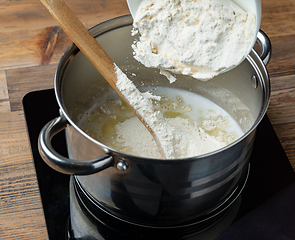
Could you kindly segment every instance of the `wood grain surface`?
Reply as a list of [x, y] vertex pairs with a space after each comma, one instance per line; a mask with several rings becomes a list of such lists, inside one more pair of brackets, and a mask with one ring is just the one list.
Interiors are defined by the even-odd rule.
[[[58, 25], [39, 0], [1, 0], [0, 5], [0, 138], [0, 239], [48, 239], [47, 233], [29, 141], [22, 105], [22, 100], [25, 94], [31, 91], [52, 88], [55, 69], [60, 58], [71, 42], [68, 37]], [[272, 43], [272, 55], [271, 60], [267, 67], [271, 80], [271, 102], [267, 113], [294, 169], [295, 169], [295, 107], [294, 103], [295, 97], [295, 0], [262, 0], [262, 19], [261, 28], [269, 37]], [[64, 0], [84, 24], [88, 28], [109, 19], [129, 13], [125, 0]]]

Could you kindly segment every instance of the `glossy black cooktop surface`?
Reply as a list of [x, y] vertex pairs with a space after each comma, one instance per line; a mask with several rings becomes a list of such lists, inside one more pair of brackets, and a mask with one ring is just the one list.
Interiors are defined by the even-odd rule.
[[[250, 173], [248, 181], [242, 194], [242, 200], [239, 212], [235, 221], [225, 233], [218, 239], [247, 239], [247, 228], [252, 228], [251, 222], [255, 223], [255, 220], [267, 223], [263, 218], [265, 214], [265, 208], [271, 209], [274, 204], [283, 202], [285, 205], [291, 202], [290, 197], [294, 197], [293, 209], [289, 205], [289, 211], [295, 216], [295, 178], [295, 174], [267, 116], [262, 121], [257, 130], [257, 134], [250, 163]], [[48, 122], [59, 115], [59, 109], [55, 97], [53, 89], [39, 91], [29, 93], [23, 98], [23, 103], [32, 150], [36, 170], [47, 227], [50, 240], [54, 240], [65, 239], [65, 227], [69, 213], [69, 176], [57, 172], [53, 170], [44, 163], [39, 154], [37, 144], [38, 136], [43, 126]], [[52, 143], [55, 149], [60, 153], [67, 156], [64, 132], [61, 132], [53, 138]], [[269, 222], [268, 230], [271, 227], [270, 236], [275, 237], [278, 231], [287, 232], [295, 237], [295, 231], [288, 231], [286, 223], [284, 228], [274, 229]], [[284, 214], [282, 221], [286, 221], [290, 224], [295, 221], [286, 217], [286, 213], [283, 212], [277, 215], [273, 214], [278, 220]], [[264, 231], [262, 225], [259, 231]], [[293, 187], [294, 194], [290, 193]], [[295, 239], [295, 238], [283, 238], [286, 239]], [[245, 230], [244, 234], [241, 229]]]

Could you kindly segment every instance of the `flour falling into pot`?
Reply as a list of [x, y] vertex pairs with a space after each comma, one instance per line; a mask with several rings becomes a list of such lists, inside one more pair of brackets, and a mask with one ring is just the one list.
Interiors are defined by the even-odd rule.
[[[239, 64], [243, 58], [252, 41], [253, 32], [255, 28], [255, 16], [223, 5], [220, 0], [164, 0], [160, 1], [152, 0], [143, 0], [135, 17], [133, 35], [138, 32], [142, 35], [132, 44], [135, 59], [148, 67], [157, 68], [173, 83], [177, 78], [170, 73], [178, 73], [191, 76], [201, 80], [207, 80]], [[167, 159], [176, 159], [192, 157], [211, 152], [221, 148], [231, 143], [243, 135], [243, 132], [238, 124], [228, 113], [212, 102], [205, 98], [194, 93], [186, 92], [178, 89], [158, 87], [141, 92], [115, 64], [117, 76], [117, 86], [130, 103], [146, 121], [156, 134]], [[109, 147], [138, 156], [152, 158], [162, 158], [154, 140], [148, 131], [124, 104], [121, 100], [114, 99], [103, 104], [103, 112], [100, 106], [96, 106], [83, 117], [80, 126], [87, 133]], [[93, 125], [93, 119], [98, 119], [99, 126]], [[180, 103], [177, 99], [181, 99]]]

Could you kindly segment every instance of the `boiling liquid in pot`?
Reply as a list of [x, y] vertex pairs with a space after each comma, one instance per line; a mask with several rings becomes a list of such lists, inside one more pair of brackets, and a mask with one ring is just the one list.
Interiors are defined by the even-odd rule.
[[[161, 96], [161, 101], [155, 101], [156, 109], [160, 110], [169, 124], [173, 125], [176, 129], [175, 145], [177, 143], [177, 158], [182, 158], [191, 157], [207, 153], [218, 149], [231, 143], [244, 134], [237, 122], [224, 110], [214, 103], [207, 99], [197, 94], [184, 90], [167, 87], [157, 87], [140, 90], [143, 92], [148, 91], [155, 95]], [[82, 130], [95, 139], [111, 148], [134, 155], [150, 158], [161, 158], [158, 148], [151, 135], [125, 103], [117, 97], [113, 97], [103, 102], [99, 102], [93, 105], [85, 114], [80, 116], [78, 125]]]

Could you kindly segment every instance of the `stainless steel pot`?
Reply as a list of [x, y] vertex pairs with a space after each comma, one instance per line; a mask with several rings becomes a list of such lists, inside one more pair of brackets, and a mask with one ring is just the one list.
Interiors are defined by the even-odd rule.
[[[71, 45], [60, 60], [55, 77], [55, 90], [56, 98], [60, 108], [60, 116], [48, 123], [40, 133], [39, 142], [39, 151], [45, 162], [54, 169], [65, 174], [76, 174], [75, 179], [81, 187], [93, 202], [109, 213], [129, 221], [140, 222], [150, 225], [172, 225], [182, 223], [207, 214], [220, 207], [229, 199], [244, 179], [248, 170], [248, 166], [255, 136], [256, 128], [266, 112], [270, 97], [270, 84], [268, 75], [265, 65], [269, 60], [271, 48], [270, 43], [266, 35], [262, 31], [258, 35], [258, 42], [262, 49], [261, 57], [253, 50], [244, 62], [234, 69], [207, 82], [201, 82], [189, 77], [179, 76], [175, 83], [170, 84], [164, 76], [160, 76], [157, 70], [145, 68], [133, 59], [131, 45], [134, 40], [130, 33], [132, 28], [132, 17], [124, 16], [100, 24], [89, 30], [117, 65], [127, 73], [137, 86], [166, 86], [188, 90], [204, 96], [217, 104], [230, 113], [238, 122], [246, 134], [233, 143], [217, 151], [193, 158], [169, 160], [150, 159], [129, 155], [112, 149], [93, 139], [83, 132], [77, 125], [80, 116], [96, 102], [102, 101], [114, 92], [111, 88], [75, 45]], [[66, 127], [66, 136], [69, 158], [59, 155], [52, 147], [50, 142], [52, 137]]]

